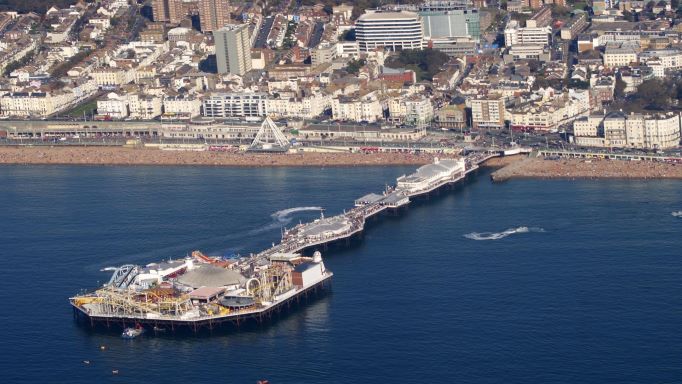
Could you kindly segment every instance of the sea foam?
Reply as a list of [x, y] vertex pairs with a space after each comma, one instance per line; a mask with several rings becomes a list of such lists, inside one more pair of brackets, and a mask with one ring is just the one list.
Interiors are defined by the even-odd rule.
[[535, 232], [546, 232], [543, 228], [536, 227], [532, 227], [520, 226], [521, 227], [511, 228], [501, 232], [474, 232], [464, 235], [464, 237], [474, 240], [497, 240], [502, 239], [514, 234], [526, 233]]

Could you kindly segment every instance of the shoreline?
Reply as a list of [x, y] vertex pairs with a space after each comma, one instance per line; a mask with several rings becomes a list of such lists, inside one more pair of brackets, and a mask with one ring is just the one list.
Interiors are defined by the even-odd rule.
[[[384, 153], [316, 152], [306, 152], [290, 154], [172, 151], [148, 148], [102, 147], [0, 147], [0, 165], [70, 165], [93, 166], [201, 166], [247, 168], [282, 167], [419, 166], [432, 162], [436, 154]], [[481, 164], [481, 168], [493, 169], [491, 178], [495, 183], [515, 179], [682, 179], [682, 165], [637, 161], [572, 159], [546, 160], [542, 158], [529, 158], [524, 155], [493, 158]]]

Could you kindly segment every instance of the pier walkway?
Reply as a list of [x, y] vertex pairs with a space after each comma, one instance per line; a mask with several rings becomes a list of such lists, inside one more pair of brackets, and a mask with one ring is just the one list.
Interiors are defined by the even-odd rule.
[[347, 240], [364, 231], [366, 220], [387, 210], [394, 210], [407, 206], [413, 198], [431, 193], [445, 186], [454, 184], [465, 178], [470, 173], [478, 169], [480, 164], [494, 157], [503, 156], [500, 151], [487, 151], [474, 152], [458, 160], [446, 159], [419, 168], [415, 173], [398, 178], [396, 186], [387, 188], [382, 194], [369, 194], [359, 198], [355, 202], [355, 207], [339, 215], [327, 218], [323, 217], [312, 222], [300, 224], [284, 231], [281, 241], [273, 246], [254, 255], [240, 263], [239, 268], [246, 269], [258, 264], [262, 260], [279, 253], [296, 253], [313, 247], [324, 246], [342, 240]]

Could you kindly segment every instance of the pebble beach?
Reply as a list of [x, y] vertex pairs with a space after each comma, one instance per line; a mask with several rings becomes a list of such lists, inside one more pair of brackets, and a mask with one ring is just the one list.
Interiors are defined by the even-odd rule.
[[[116, 147], [28, 147], [0, 147], [0, 164], [46, 165], [50, 164], [79, 165], [95, 165], [216, 166], [243, 167], [340, 166], [421, 165], [433, 162], [434, 154], [391, 153], [305, 152], [293, 154], [270, 154], [266, 153], [170, 151], [165, 150]], [[498, 168], [491, 176], [494, 181], [503, 181], [516, 178], [577, 179], [622, 178], [643, 179], [682, 179], [682, 165], [636, 161], [596, 160], [572, 159], [548, 160], [518, 155], [491, 159], [482, 165], [486, 167]]]
[[277, 166], [365, 166], [388, 165], [420, 165], [430, 163], [434, 156], [427, 154], [393, 153], [324, 153], [310, 152], [291, 154], [250, 153], [173, 151], [154, 149], [141, 149], [117, 147], [49, 147], [0, 147], [0, 164], [67, 164], [90, 165], [153, 165], [166, 166], [171, 165], [194, 166], [272, 167]]
[[601, 160], [568, 159], [554, 160], [546, 160], [542, 158], [525, 158], [519, 161], [514, 162], [496, 171], [491, 176], [494, 181], [503, 181], [516, 178], [577, 179], [624, 178], [629, 179], [682, 179], [682, 165], [643, 161]]

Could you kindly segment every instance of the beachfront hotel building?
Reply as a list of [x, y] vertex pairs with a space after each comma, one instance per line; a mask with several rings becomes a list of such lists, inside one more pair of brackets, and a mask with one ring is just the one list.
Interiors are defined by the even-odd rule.
[[215, 93], [207, 97], [203, 101], [203, 115], [206, 117], [219, 118], [231, 118], [235, 117], [244, 118], [259, 118], [265, 116], [267, 112], [267, 95], [264, 93]]
[[632, 114], [627, 115], [618, 111], [607, 115], [594, 115], [574, 121], [574, 132], [576, 144], [586, 146], [649, 149], [663, 149], [677, 147], [680, 143], [682, 126], [679, 113], [670, 113], [654, 115]]
[[332, 100], [332, 116], [334, 120], [351, 121], [359, 122], [363, 121], [371, 123], [383, 119], [383, 110], [382, 105], [374, 93], [370, 93], [360, 98], [354, 98], [341, 96]]
[[505, 101], [501, 94], [491, 94], [487, 96], [470, 100], [472, 115], [472, 124], [474, 128], [503, 128], [505, 124]]
[[297, 118], [312, 119], [324, 113], [327, 109], [331, 108], [332, 103], [332, 99], [331, 95], [318, 93], [302, 97], [286, 97], [286, 95], [273, 95], [267, 101], [267, 114], [273, 118]]
[[369, 11], [358, 18], [356, 25], [356, 36], [360, 52], [368, 52], [378, 48], [383, 48], [392, 50], [413, 49], [421, 49], [423, 44], [423, 28], [421, 18], [418, 14], [412, 12], [402, 11]]
[[3, 116], [19, 116], [23, 117], [38, 116], [48, 116], [56, 111], [56, 106], [55, 99], [49, 94], [45, 92], [11, 92], [3, 95], [0, 99], [0, 110]]

